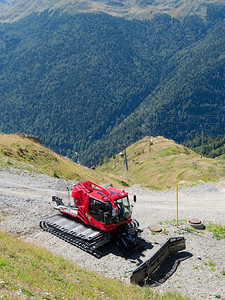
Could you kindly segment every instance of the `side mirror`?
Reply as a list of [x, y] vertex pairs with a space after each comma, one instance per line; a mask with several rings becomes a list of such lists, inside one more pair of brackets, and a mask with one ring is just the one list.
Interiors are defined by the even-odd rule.
[[136, 203], [136, 195], [134, 195], [133, 198], [134, 203]]

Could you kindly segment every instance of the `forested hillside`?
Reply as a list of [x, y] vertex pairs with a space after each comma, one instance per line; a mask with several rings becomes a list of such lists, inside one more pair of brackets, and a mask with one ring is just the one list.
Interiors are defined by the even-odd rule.
[[98, 163], [100, 159], [120, 151], [124, 144], [129, 144], [147, 135], [162, 135], [180, 142], [190, 139], [203, 132], [214, 135], [224, 134], [224, 109], [225, 87], [224, 83], [225, 43], [224, 6], [210, 6], [207, 11], [207, 17], [205, 21], [196, 15], [188, 16], [181, 21], [165, 14], [157, 15], [151, 20], [139, 21], [113, 17], [106, 14], [80, 14], [72, 15], [45, 11], [40, 14], [33, 14], [16, 22], [0, 24], [0, 129], [3, 133], [22, 132], [39, 136], [44, 144], [57, 152], [68, 156], [89, 166]]
[[207, 157], [213, 158], [218, 157], [220, 157], [225, 154], [225, 137], [223, 136], [214, 137], [208, 136], [204, 136], [202, 132], [202, 135], [196, 137], [192, 140], [187, 141], [185, 144], [188, 148], [189, 147], [198, 153]]

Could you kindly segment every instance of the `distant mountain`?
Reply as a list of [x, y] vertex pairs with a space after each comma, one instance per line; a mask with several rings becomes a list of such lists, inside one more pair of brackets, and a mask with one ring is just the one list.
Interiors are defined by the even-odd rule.
[[113, 16], [122, 17], [129, 19], [133, 18], [142, 20], [145, 19], [150, 19], [157, 13], [165, 13], [170, 15], [179, 19], [191, 15], [196, 14], [202, 17], [206, 17], [208, 6], [212, 4], [224, 4], [224, 0], [200, 0], [196, 1], [182, 0], [58, 0], [54, 1], [46, 0], [34, 0], [30, 1], [24, 0], [11, 1], [7, 0], [0, 0], [0, 19], [10, 21], [19, 19], [32, 13], [38, 13], [42, 12], [46, 9], [53, 12], [59, 9], [62, 12], [67, 12], [74, 14], [83, 12], [106, 13]]
[[[0, 131], [6, 133], [22, 132], [39, 136], [43, 144], [60, 153], [88, 166], [92, 166], [120, 151], [125, 145], [129, 145], [147, 135], [162, 135], [181, 143], [202, 134], [214, 136], [224, 135], [225, 121], [224, 107], [225, 91], [225, 5], [202, 1], [207, 7], [204, 19], [193, 13], [181, 19], [174, 18], [166, 14], [156, 14], [151, 20], [140, 20], [115, 17], [105, 13], [63, 13], [62, 7], [53, 11], [46, 9], [45, 5], [53, 2], [42, 2], [43, 12], [29, 14], [15, 22], [0, 22]], [[22, 13], [33, 12], [33, 4], [38, 10], [39, 2], [29, 1], [23, 2], [18, 0], [10, 3], [21, 17], [16, 5], [20, 5]], [[175, 2], [167, 1], [168, 5]]]

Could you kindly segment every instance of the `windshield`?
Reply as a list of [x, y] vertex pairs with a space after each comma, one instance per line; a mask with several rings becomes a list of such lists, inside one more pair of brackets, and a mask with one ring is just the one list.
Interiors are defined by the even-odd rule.
[[126, 196], [115, 201], [116, 206], [117, 210], [115, 210], [112, 206], [110, 202], [102, 202], [98, 200], [91, 198], [89, 198], [89, 212], [92, 217], [98, 221], [104, 222], [106, 224], [111, 224], [118, 223], [118, 222], [126, 220], [131, 217], [131, 211], [129, 201], [127, 196]]
[[118, 211], [117, 214], [119, 218], [120, 221], [127, 219], [130, 217], [131, 217], [131, 211], [129, 201], [127, 196], [124, 197], [119, 199], [115, 201], [116, 206]]

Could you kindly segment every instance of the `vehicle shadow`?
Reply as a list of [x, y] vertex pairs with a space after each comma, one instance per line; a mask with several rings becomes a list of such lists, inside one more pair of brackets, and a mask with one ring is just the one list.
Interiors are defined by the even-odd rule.
[[[98, 249], [101, 254], [101, 257], [106, 256], [110, 254], [112, 254], [116, 256], [124, 257], [126, 259], [133, 260], [134, 260], [135, 264], [139, 264], [143, 262], [146, 258], [143, 252], [148, 249], [152, 249], [154, 247], [152, 243], [145, 240], [139, 237], [137, 239], [137, 244], [134, 248], [128, 249], [124, 249], [118, 245], [114, 240]], [[143, 256], [143, 260], [141, 259]]]

